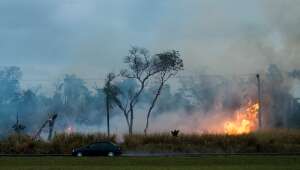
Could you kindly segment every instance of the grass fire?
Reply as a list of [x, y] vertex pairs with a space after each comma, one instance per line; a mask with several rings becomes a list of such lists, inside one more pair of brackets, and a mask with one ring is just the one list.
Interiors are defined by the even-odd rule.
[[225, 134], [234, 135], [247, 134], [251, 132], [253, 132], [258, 129], [258, 116], [259, 104], [257, 103], [252, 103], [250, 100], [247, 105], [243, 107], [236, 111], [235, 111], [233, 120], [232, 120], [225, 122], [224, 126], [224, 130]]
[[[103, 169], [232, 169], [258, 170], [263, 169], [300, 169], [300, 8], [300, 0], [215, 0], [88, 0], [28, 0], [24, 1], [10, 0], [0, 0], [0, 169]], [[103, 156], [110, 158], [91, 158]]]

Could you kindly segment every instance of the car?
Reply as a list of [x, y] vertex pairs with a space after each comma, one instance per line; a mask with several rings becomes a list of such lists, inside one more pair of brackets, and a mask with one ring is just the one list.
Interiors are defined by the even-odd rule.
[[119, 156], [122, 154], [121, 147], [109, 141], [105, 141], [103, 142], [99, 142], [93, 143], [89, 145], [82, 147], [73, 149], [72, 151], [72, 155], [75, 156], [79, 157], [86, 156], [108, 156], [112, 157], [115, 156]]

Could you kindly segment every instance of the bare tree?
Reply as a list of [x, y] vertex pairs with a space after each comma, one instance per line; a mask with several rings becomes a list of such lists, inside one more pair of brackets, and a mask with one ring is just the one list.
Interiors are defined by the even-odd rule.
[[19, 114], [17, 113], [16, 119], [16, 123], [14, 124], [12, 128], [13, 128], [16, 133], [16, 134], [20, 135], [22, 131], [26, 128], [26, 126], [20, 123], [19, 118]]
[[163, 88], [166, 83], [170, 78], [175, 76], [178, 72], [178, 71], [183, 70], [183, 60], [182, 60], [178, 51], [173, 50], [173, 51], [166, 52], [158, 54], [155, 55], [152, 59], [152, 70], [156, 70], [154, 72], [159, 73], [156, 75], [157, 81], [158, 79], [159, 86], [152, 101], [147, 113], [146, 122], [146, 126], [144, 130], [144, 132], [146, 135], [149, 127], [149, 119], [152, 111], [160, 95]]
[[[128, 127], [129, 134], [131, 135], [133, 131], [134, 119], [134, 115], [135, 107], [139, 100], [139, 98], [144, 90], [151, 80], [154, 80], [155, 76], [159, 81], [159, 87], [147, 113], [147, 123], [145, 131], [146, 132], [148, 128], [149, 124], [149, 118], [153, 108], [161, 91], [167, 80], [172, 77], [176, 75], [178, 71], [183, 69], [183, 63], [181, 59], [178, 51], [172, 51], [158, 54], [151, 56], [147, 50], [143, 48], [132, 47], [129, 51], [129, 55], [125, 57], [125, 63], [127, 64], [128, 68], [121, 71], [120, 76], [126, 79], [130, 79], [136, 82], [138, 86], [137, 89], [130, 89], [126, 92], [127, 96], [126, 100], [122, 100], [116, 95], [113, 100], [122, 111], [125, 117]], [[120, 93], [124, 95], [124, 92]]]
[[129, 93], [128, 98], [128, 100], [124, 103], [123, 104], [118, 101], [119, 102], [118, 106], [123, 112], [127, 122], [129, 129], [129, 134], [131, 135], [133, 130], [134, 114], [134, 110], [139, 98], [146, 86], [148, 81], [152, 78], [151, 77], [160, 72], [159, 71], [158, 69], [157, 71], [153, 65], [151, 57], [146, 49], [142, 48], [134, 47], [129, 51], [129, 55], [125, 57], [125, 61], [124, 61], [128, 66], [128, 68], [121, 71], [120, 75], [124, 78], [128, 79], [132, 79], [138, 83], [138, 89], [133, 91], [127, 92]]

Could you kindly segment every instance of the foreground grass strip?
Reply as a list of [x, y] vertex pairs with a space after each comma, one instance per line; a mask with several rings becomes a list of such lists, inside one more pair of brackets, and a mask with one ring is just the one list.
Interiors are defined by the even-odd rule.
[[0, 169], [11, 170], [30, 170], [37, 169], [41, 170], [64, 169], [76, 170], [83, 169], [90, 169], [125, 170], [129, 169], [133, 170], [137, 169], [146, 170], [176, 169], [174, 170], [195, 169], [213, 170], [224, 169], [237, 170], [241, 169], [250, 170], [259, 170], [261, 169], [266, 170], [270, 169], [281, 170], [300, 170], [300, 156], [204, 156], [202, 157], [145, 157], [133, 158], [129, 157], [109, 158], [98, 157], [92, 158], [83, 157], [85, 158], [62, 157], [0, 157]]
[[85, 169], [92, 170], [120, 170], [200, 170], [198, 169], [205, 170], [299, 170], [299, 167], [279, 167], [271, 166], [273, 167], [267, 166], [253, 166], [249, 167], [237, 166], [225, 166], [227, 167], [219, 166], [200, 166], [202, 167], [196, 166], [175, 167], [150, 167], [140, 166], [120, 167], [87, 167], [89, 166], [83, 167], [77, 167], [63, 166], [61, 167], [18, 167], [14, 168], [10, 167], [5, 167], [2, 169], [11, 170], [81, 170]]

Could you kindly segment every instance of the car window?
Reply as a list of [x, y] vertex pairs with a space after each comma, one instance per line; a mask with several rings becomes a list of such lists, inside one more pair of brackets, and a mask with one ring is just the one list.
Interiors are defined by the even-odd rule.
[[112, 147], [116, 147], [117, 145], [113, 143], [109, 142], [109, 143]]
[[95, 149], [99, 147], [98, 144], [94, 143], [96, 144], [93, 144], [89, 145], [89, 148]]
[[100, 143], [95, 143], [88, 146], [92, 149], [102, 150], [111, 149], [115, 148], [114, 147], [114, 145], [110, 143], [106, 142], [102, 142]]
[[100, 150], [105, 149], [107, 147], [106, 143], [94, 143], [96, 144], [92, 144], [91, 143], [90, 148]]
[[109, 147], [111, 146], [107, 143], [101, 143], [101, 147], [105, 149], [111, 148]]

